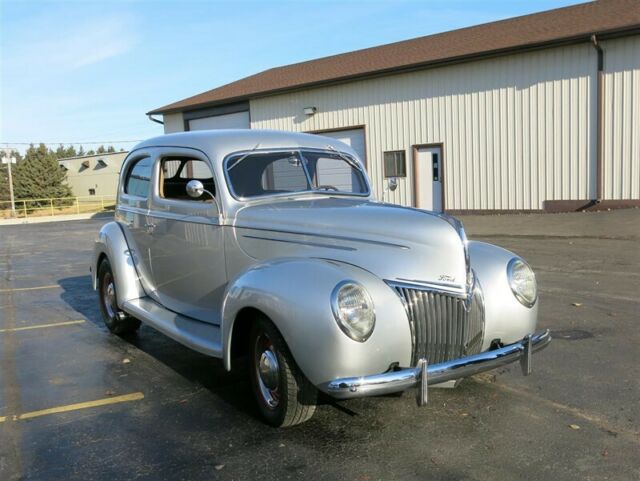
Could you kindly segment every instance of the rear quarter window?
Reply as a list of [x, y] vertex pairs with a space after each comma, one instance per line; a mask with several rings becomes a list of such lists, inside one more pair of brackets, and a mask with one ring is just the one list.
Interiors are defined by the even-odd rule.
[[149, 156], [136, 161], [132, 167], [129, 170], [126, 178], [124, 191], [127, 194], [140, 197], [148, 197], [152, 171], [153, 161]]

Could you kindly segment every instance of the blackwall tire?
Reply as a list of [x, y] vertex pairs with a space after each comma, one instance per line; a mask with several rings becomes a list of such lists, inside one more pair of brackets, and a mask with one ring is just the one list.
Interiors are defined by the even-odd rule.
[[136, 331], [140, 326], [140, 321], [128, 315], [117, 306], [116, 297], [115, 279], [108, 259], [104, 258], [100, 264], [98, 270], [98, 281], [99, 303], [104, 322], [109, 331], [117, 335], [125, 335]]
[[303, 423], [312, 417], [315, 411], [318, 393], [316, 389], [304, 375], [295, 362], [283, 338], [273, 323], [264, 316], [259, 316], [252, 326], [250, 337], [249, 356], [250, 380], [260, 413], [265, 421], [269, 424], [276, 427], [288, 427]]

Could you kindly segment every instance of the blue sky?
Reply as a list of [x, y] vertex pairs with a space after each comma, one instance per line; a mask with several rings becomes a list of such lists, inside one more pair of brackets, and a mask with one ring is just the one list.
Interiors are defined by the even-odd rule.
[[[0, 142], [80, 142], [142, 139], [162, 133], [162, 127], [149, 121], [144, 114], [152, 109], [272, 67], [582, 2], [563, 0], [459, 0], [291, 1], [287, 2], [211, 1], [14, 1], [0, 0]], [[117, 146], [126, 148], [132, 145], [125, 143]]]

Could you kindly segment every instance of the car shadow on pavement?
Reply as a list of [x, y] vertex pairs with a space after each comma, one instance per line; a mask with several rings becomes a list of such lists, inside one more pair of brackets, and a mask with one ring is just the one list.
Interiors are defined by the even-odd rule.
[[138, 332], [124, 336], [116, 336], [109, 333], [103, 322], [98, 302], [98, 296], [92, 287], [90, 275], [63, 278], [58, 281], [62, 289], [61, 299], [77, 312], [107, 335], [116, 337], [149, 355], [192, 383], [205, 388], [226, 402], [254, 417], [258, 415], [248, 383], [248, 374], [244, 366], [239, 366], [230, 372], [226, 371], [221, 360], [198, 353], [184, 346], [149, 326], [143, 324]]

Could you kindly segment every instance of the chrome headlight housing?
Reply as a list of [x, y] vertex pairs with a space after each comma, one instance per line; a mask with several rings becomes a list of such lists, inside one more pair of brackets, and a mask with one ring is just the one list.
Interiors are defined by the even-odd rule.
[[530, 308], [534, 305], [537, 299], [537, 286], [534, 272], [526, 262], [519, 258], [512, 258], [507, 266], [507, 275], [510, 287], [514, 295], [519, 302], [525, 306]]
[[354, 281], [342, 281], [334, 289], [331, 295], [331, 305], [334, 317], [338, 325], [345, 334], [355, 341], [362, 342], [366, 341], [372, 333], [375, 325], [375, 312], [373, 302], [369, 294], [363, 286]]

